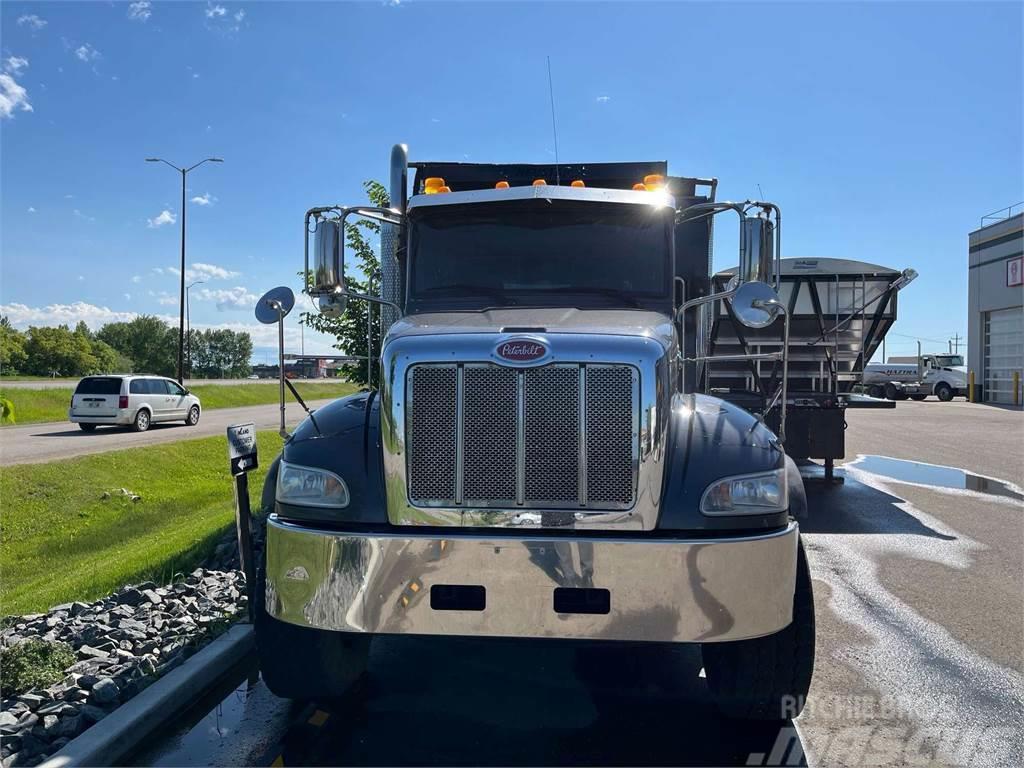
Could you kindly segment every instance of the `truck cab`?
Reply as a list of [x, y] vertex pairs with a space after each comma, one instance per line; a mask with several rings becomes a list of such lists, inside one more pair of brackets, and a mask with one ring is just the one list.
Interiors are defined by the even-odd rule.
[[[306, 212], [307, 274], [323, 311], [336, 313], [357, 300], [378, 303], [384, 334], [374, 388], [323, 407], [294, 430], [268, 479], [274, 500], [257, 587], [257, 642], [265, 681], [277, 695], [300, 698], [337, 696], [363, 673], [374, 636], [399, 634], [701, 644], [708, 686], [722, 712], [740, 718], [779, 719], [799, 713], [813, 669], [814, 627], [811, 582], [791, 506], [803, 498], [802, 483], [784, 449], [785, 374], [774, 432], [762, 415], [699, 391], [712, 307], [727, 301], [741, 322], [762, 328], [775, 323], [782, 338], [785, 312], [773, 290], [779, 209], [769, 203], [718, 203], [713, 180], [669, 176], [665, 162], [551, 166], [411, 163], [401, 144], [392, 151], [391, 207], [321, 206]], [[381, 295], [352, 294], [345, 279], [344, 231], [358, 217], [382, 222]], [[711, 293], [711, 219], [720, 212], [740, 214], [742, 248], [738, 279], [725, 290]], [[786, 349], [772, 356], [785, 367]]]

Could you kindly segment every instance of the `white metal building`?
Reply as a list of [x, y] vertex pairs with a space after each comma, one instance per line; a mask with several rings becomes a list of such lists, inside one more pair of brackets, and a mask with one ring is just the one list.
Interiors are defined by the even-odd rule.
[[1024, 400], [1024, 394], [1020, 390], [1024, 385], [1024, 211], [1012, 215], [1019, 205], [982, 219], [983, 226], [969, 234], [968, 305], [968, 370], [975, 374], [975, 399], [983, 402], [1015, 403], [1014, 373], [1018, 373], [1020, 384], [1016, 395], [1018, 404]]

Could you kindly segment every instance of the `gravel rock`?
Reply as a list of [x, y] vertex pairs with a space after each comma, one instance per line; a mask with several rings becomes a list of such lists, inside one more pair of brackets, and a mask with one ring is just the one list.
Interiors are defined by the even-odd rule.
[[104, 677], [97, 681], [91, 690], [90, 698], [94, 703], [102, 705], [114, 702], [117, 698], [119, 694], [119, 690], [114, 680], [109, 677]]
[[8, 618], [0, 632], [0, 645], [8, 647], [31, 637], [69, 643], [79, 659], [67, 669], [64, 680], [45, 689], [35, 689], [0, 700], [0, 758], [3, 768], [36, 765], [72, 739], [184, 661], [212, 637], [207, 628], [245, 609], [245, 580], [237, 570], [236, 545], [232, 534], [217, 546], [207, 568], [199, 568], [186, 576], [177, 573], [174, 582], [162, 587], [149, 582], [123, 588], [94, 603], [74, 602], [56, 606], [47, 613]]

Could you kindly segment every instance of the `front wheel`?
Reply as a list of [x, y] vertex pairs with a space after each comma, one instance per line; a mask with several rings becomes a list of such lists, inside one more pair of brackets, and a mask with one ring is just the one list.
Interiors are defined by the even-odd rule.
[[88, 423], [79, 423], [80, 430], [87, 432], [91, 432], [95, 430], [97, 425]]
[[916, 394], [910, 396], [912, 400], [920, 402], [920, 401], [924, 401], [927, 397], [927, 395], [925, 394]]
[[133, 423], [133, 429], [137, 432], [144, 432], [149, 429], [151, 422], [150, 412], [144, 409], [140, 409], [137, 414]]
[[326, 631], [283, 622], [269, 616], [266, 610], [266, 583], [264, 567], [262, 563], [258, 569], [254, 610], [257, 653], [262, 678], [271, 692], [282, 698], [297, 700], [338, 698], [358, 688], [365, 678], [372, 635]]
[[185, 422], [187, 426], [195, 426], [198, 424], [200, 417], [200, 408], [194, 405], [189, 409], [187, 418], [186, 418]]
[[954, 396], [954, 391], [947, 383], [941, 383], [935, 386], [935, 394], [940, 401], [944, 402], [948, 402], [952, 400]]
[[796, 717], [803, 710], [813, 673], [815, 646], [815, 626], [812, 584], [802, 542], [798, 547], [792, 624], [777, 633], [760, 638], [731, 642], [709, 643], [702, 646], [703, 665], [709, 689], [719, 710], [728, 717], [749, 720], [783, 720]]

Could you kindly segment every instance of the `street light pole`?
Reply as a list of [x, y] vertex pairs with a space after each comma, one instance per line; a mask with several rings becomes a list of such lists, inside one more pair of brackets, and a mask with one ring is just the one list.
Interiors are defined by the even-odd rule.
[[182, 182], [181, 195], [181, 245], [180, 270], [179, 321], [179, 337], [177, 367], [177, 375], [178, 383], [183, 385], [185, 310], [186, 299], [185, 276], [185, 230], [186, 208], [186, 178], [188, 172], [207, 162], [223, 162], [222, 158], [207, 158], [187, 168], [177, 166], [162, 158], [146, 158], [146, 162], [163, 162], [180, 173]]
[[190, 289], [196, 285], [205, 283], [205, 281], [199, 280], [187, 285], [185, 289], [185, 311], [186, 315], [185, 319], [186, 329], [186, 353], [188, 376], [192, 378], [191, 338], [190, 317], [189, 306], [190, 308]]

